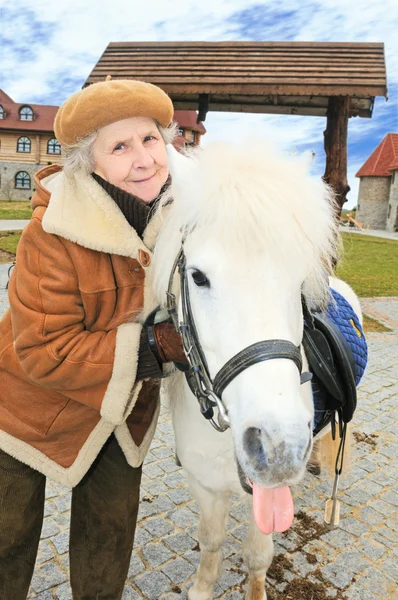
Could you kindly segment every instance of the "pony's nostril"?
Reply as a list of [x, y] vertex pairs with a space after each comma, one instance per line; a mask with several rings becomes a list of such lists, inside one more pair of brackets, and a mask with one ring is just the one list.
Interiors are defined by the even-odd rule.
[[308, 425], [309, 430], [312, 431], [312, 420], [313, 419], [309, 420]]
[[251, 457], [255, 457], [265, 460], [263, 445], [261, 437], [262, 432], [260, 428], [253, 427], [249, 427], [245, 432], [243, 436], [243, 447], [246, 453]]

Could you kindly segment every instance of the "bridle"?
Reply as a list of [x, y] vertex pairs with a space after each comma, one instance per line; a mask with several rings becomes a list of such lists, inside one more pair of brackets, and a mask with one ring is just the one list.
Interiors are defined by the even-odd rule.
[[[181, 333], [184, 349], [189, 366], [175, 365], [185, 373], [187, 382], [192, 392], [198, 400], [201, 412], [217, 431], [224, 432], [230, 425], [227, 409], [222, 399], [222, 395], [226, 387], [241, 373], [252, 365], [268, 360], [280, 358], [292, 360], [299, 370], [301, 384], [310, 380], [313, 375], [309, 372], [302, 373], [302, 361], [300, 349], [290, 341], [278, 339], [272, 339], [257, 342], [243, 349], [230, 359], [219, 371], [212, 380], [206, 358], [199, 339], [191, 306], [185, 255], [184, 250], [184, 238], [179, 252], [173, 265], [169, 280], [167, 295], [167, 309], [177, 332]], [[180, 287], [182, 319], [178, 317], [176, 297], [172, 290], [174, 276], [177, 269], [180, 277]], [[215, 421], [214, 408], [218, 408], [218, 417]]]

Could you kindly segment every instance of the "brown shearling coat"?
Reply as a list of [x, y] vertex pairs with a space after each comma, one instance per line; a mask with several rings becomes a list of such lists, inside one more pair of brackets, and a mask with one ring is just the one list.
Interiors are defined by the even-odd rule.
[[65, 485], [74, 486], [81, 480], [109, 436], [114, 432], [130, 464], [137, 467], [142, 463], [154, 433], [159, 409], [158, 383], [153, 380], [135, 382], [140, 337], [143, 321], [156, 305], [151, 286], [151, 249], [156, 227], [151, 221], [142, 240], [128, 223], [111, 197], [90, 177], [81, 172], [67, 176], [57, 166], [49, 166], [36, 173], [36, 191], [32, 199], [33, 215], [21, 238], [9, 286], [10, 308], [0, 322], [0, 448], [16, 458]]

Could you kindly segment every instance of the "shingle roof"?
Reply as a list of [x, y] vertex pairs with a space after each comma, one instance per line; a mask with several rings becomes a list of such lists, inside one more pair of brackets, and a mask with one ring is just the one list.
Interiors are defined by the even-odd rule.
[[196, 119], [197, 121], [197, 114], [195, 111], [181, 110], [174, 110], [174, 120], [181, 126], [179, 127], [184, 127], [192, 130], [199, 133], [204, 134], [206, 133], [206, 129], [202, 123], [197, 124]]
[[[50, 105], [42, 105], [27, 103], [15, 103], [4, 91], [0, 89], [0, 104], [3, 108], [6, 114], [6, 119], [0, 119], [0, 129], [5, 130], [14, 130], [38, 132], [53, 132], [53, 125], [54, 119], [59, 107]], [[22, 120], [19, 119], [19, 109], [24, 106], [28, 106], [33, 109], [34, 117], [34, 121]]]
[[356, 174], [356, 177], [364, 177], [371, 176], [386, 177], [391, 176], [391, 171], [398, 168], [398, 133], [388, 133], [359, 170]]
[[200, 94], [209, 94], [209, 110], [222, 110], [286, 114], [326, 115], [328, 96], [345, 95], [351, 96], [351, 113], [361, 116], [371, 116], [374, 96], [387, 96], [386, 73], [384, 55], [384, 45], [380, 43], [274, 42], [114, 42], [109, 44], [87, 79], [85, 85], [103, 80], [108, 74], [115, 78], [128, 78], [144, 80], [158, 85], [170, 95], [176, 109], [197, 109]]

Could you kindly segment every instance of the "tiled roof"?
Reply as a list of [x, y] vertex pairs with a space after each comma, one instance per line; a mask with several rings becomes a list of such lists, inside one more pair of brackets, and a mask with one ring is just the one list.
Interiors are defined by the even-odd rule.
[[194, 131], [202, 134], [206, 133], [206, 129], [202, 123], [198, 124], [196, 122], [197, 118], [197, 114], [195, 111], [181, 110], [174, 110], [174, 120], [178, 123], [180, 127], [185, 128], [191, 129]]
[[388, 133], [359, 170], [356, 174], [356, 177], [364, 177], [371, 176], [386, 177], [391, 176], [391, 171], [398, 168], [398, 133]]
[[[5, 130], [16, 130], [38, 132], [53, 132], [53, 125], [54, 119], [59, 107], [57, 106], [32, 104], [27, 102], [25, 103], [16, 103], [4, 92], [0, 88], [0, 104], [3, 108], [6, 114], [6, 119], [0, 119], [0, 129]], [[28, 106], [33, 109], [34, 121], [22, 120], [19, 119], [19, 109], [24, 106]]]

